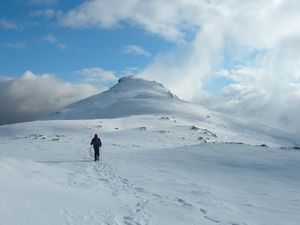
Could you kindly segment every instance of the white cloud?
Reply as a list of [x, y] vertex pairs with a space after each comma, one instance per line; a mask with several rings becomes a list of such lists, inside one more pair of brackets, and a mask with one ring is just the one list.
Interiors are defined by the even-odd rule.
[[241, 68], [224, 74], [239, 83], [232, 84], [224, 88], [220, 97], [213, 102], [211, 98], [206, 104], [208, 104], [213, 108], [230, 114], [253, 119], [269, 125], [281, 128], [291, 133], [294, 133], [300, 136], [300, 120], [299, 116], [300, 110], [300, 84], [296, 84], [282, 81], [282, 79], [274, 76], [267, 71], [261, 69]]
[[129, 45], [125, 46], [125, 47], [122, 52], [126, 54], [139, 55], [147, 57], [151, 57], [152, 56], [151, 53], [150, 53], [146, 50], [140, 46], [136, 45]]
[[62, 16], [62, 11], [58, 10], [50, 9], [41, 9], [43, 10], [38, 10], [30, 11], [29, 14], [31, 17], [42, 17], [50, 19], [52, 18], [59, 17], [61, 14]]
[[0, 124], [12, 123], [37, 119], [42, 116], [84, 98], [99, 92], [94, 86], [86, 84], [73, 84], [56, 79], [55, 76], [47, 74], [37, 75], [27, 70], [21, 77], [0, 77], [0, 101], [3, 107], [0, 108]]
[[18, 25], [14, 22], [9, 20], [3, 19], [1, 19], [0, 22], [0, 28], [8, 30], [17, 30], [19, 29]]
[[61, 41], [55, 36], [53, 34], [49, 34], [45, 36], [40, 40], [42, 41], [55, 46], [62, 50], [66, 49], [67, 48], [67, 44]]
[[37, 5], [45, 5], [47, 6], [57, 4], [58, 0], [28, 0], [26, 1], [30, 4]]
[[140, 69], [135, 67], [128, 67], [126, 68], [120, 73], [120, 77], [133, 76], [138, 76], [139, 72], [140, 74]]
[[93, 67], [95, 68], [85, 68], [81, 70], [75, 71], [76, 73], [84, 76], [84, 78], [83, 82], [92, 84], [96, 86], [102, 86], [102, 89], [108, 87], [105, 87], [106, 84], [117, 81], [118, 79], [117, 74], [116, 76], [115, 72], [106, 70], [98, 67]]
[[6, 43], [3, 45], [9, 48], [22, 49], [26, 47], [27, 45], [28, 44], [24, 41], [20, 41], [22, 42], [16, 42]]
[[210, 26], [202, 27], [202, 32], [196, 35], [193, 43], [182, 44], [176, 49], [170, 52], [156, 56], [153, 63], [143, 71], [141, 71], [140, 76], [149, 79], [153, 79], [164, 84], [177, 95], [188, 100], [193, 100], [197, 96], [203, 94], [202, 90], [202, 80], [204, 77], [209, 75], [214, 64], [221, 60], [220, 49], [222, 49], [222, 43], [221, 38], [218, 34], [218, 29]]
[[151, 1], [125, 0], [124, 1], [118, 0], [104, 1], [106, 0], [94, 0], [90, 1], [86, 1], [76, 8], [70, 11], [62, 18], [61, 23], [63, 26], [74, 27], [96, 27], [109, 28], [118, 26], [123, 19], [131, 23], [141, 26], [150, 32], [161, 36], [169, 40], [181, 39], [184, 34], [181, 29], [176, 26], [185, 27], [184, 22], [178, 17], [177, 13], [181, 14], [184, 10], [181, 6], [185, 5], [179, 0], [172, 1], [172, 4], [166, 1], [161, 1], [157, 0]]
[[[181, 44], [186, 45], [187, 49], [195, 47], [198, 50], [190, 51], [186, 61], [188, 61], [192, 58], [197, 58], [194, 63], [209, 64], [214, 64], [218, 63], [224, 59], [225, 46], [231, 45], [235, 47], [237, 51], [231, 52], [232, 57], [235, 53], [246, 54], [249, 49], [262, 50], [266, 51], [266, 56], [272, 55], [284, 47], [287, 54], [295, 46], [299, 46], [300, 30], [297, 28], [300, 23], [300, 2], [297, 0], [283, 1], [275, 0], [267, 0], [263, 1], [259, 0], [250, 1], [228, 0], [224, 1], [190, 0], [174, 0], [171, 5], [168, 0], [155, 0], [151, 1], [133, 0], [114, 0], [110, 1], [100, 0], [86, 1], [68, 12], [61, 19], [61, 24], [65, 26], [74, 27], [115, 27], [125, 22], [130, 23], [144, 29], [145, 31], [156, 34], [166, 39], [180, 44], [176, 50], [177, 58], [184, 59], [180, 52], [183, 48]], [[211, 50], [215, 52], [209, 61], [206, 57], [201, 60], [199, 51], [205, 54], [210, 54]], [[295, 58], [289, 55], [288, 60], [292, 58], [292, 63], [300, 57]], [[274, 65], [278, 64], [271, 61], [270, 64]], [[199, 71], [193, 76], [199, 76]], [[220, 56], [214, 57], [219, 54]]]

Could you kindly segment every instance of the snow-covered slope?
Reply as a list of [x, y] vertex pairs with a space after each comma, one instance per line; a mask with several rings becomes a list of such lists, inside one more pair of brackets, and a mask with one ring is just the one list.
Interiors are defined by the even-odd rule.
[[[300, 220], [299, 210], [300, 206], [300, 151], [293, 149], [272, 148], [234, 143], [213, 143], [220, 138], [225, 138], [226, 133], [219, 137], [212, 131], [179, 117], [164, 117], [152, 115], [111, 119], [50, 121], [41, 121], [4, 126], [0, 126], [0, 224], [15, 225], [41, 224], [46, 225], [60, 224], [83, 225], [188, 225], [192, 224], [211, 225], [254, 225], [271, 224], [298, 225]], [[100, 134], [103, 144], [103, 162], [93, 162], [89, 154], [89, 143], [94, 133]]]
[[180, 112], [180, 107], [181, 108], [188, 104], [179, 99], [160, 84], [153, 81], [148, 81], [143, 79], [131, 77], [125, 77], [120, 79], [116, 85], [107, 91], [80, 101], [65, 108], [46, 117], [46, 119], [85, 119], [108, 118], [114, 118], [135, 115], [161, 113], [172, 113], [174, 110]]

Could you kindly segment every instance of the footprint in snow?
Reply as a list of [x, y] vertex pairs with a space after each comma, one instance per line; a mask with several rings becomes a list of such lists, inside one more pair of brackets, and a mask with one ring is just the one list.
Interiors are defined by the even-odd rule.
[[147, 213], [145, 209], [146, 207], [149, 202], [149, 200], [143, 200], [145, 201], [137, 202], [136, 204], [130, 215], [126, 216], [123, 217], [124, 221], [124, 224], [129, 225], [146, 225], [150, 224], [149, 219], [151, 217], [149, 213]]
[[180, 198], [176, 198], [176, 201], [182, 205], [184, 207], [193, 207], [193, 205]]
[[222, 222], [218, 220], [207, 216], [204, 216], [204, 218], [211, 221], [219, 224], [220, 223]]
[[207, 210], [200, 208], [200, 210], [203, 214], [207, 214]]

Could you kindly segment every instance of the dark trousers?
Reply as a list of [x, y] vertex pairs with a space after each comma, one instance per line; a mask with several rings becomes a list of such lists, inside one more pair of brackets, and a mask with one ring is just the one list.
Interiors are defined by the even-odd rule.
[[94, 150], [94, 153], [95, 161], [99, 161], [99, 146], [93, 146]]

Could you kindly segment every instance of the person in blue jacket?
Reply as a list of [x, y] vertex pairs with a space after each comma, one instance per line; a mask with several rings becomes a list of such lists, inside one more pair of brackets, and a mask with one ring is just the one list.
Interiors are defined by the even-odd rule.
[[99, 161], [99, 154], [100, 148], [102, 145], [102, 143], [100, 139], [96, 133], [90, 144], [93, 145], [94, 151], [94, 153], [95, 161]]

